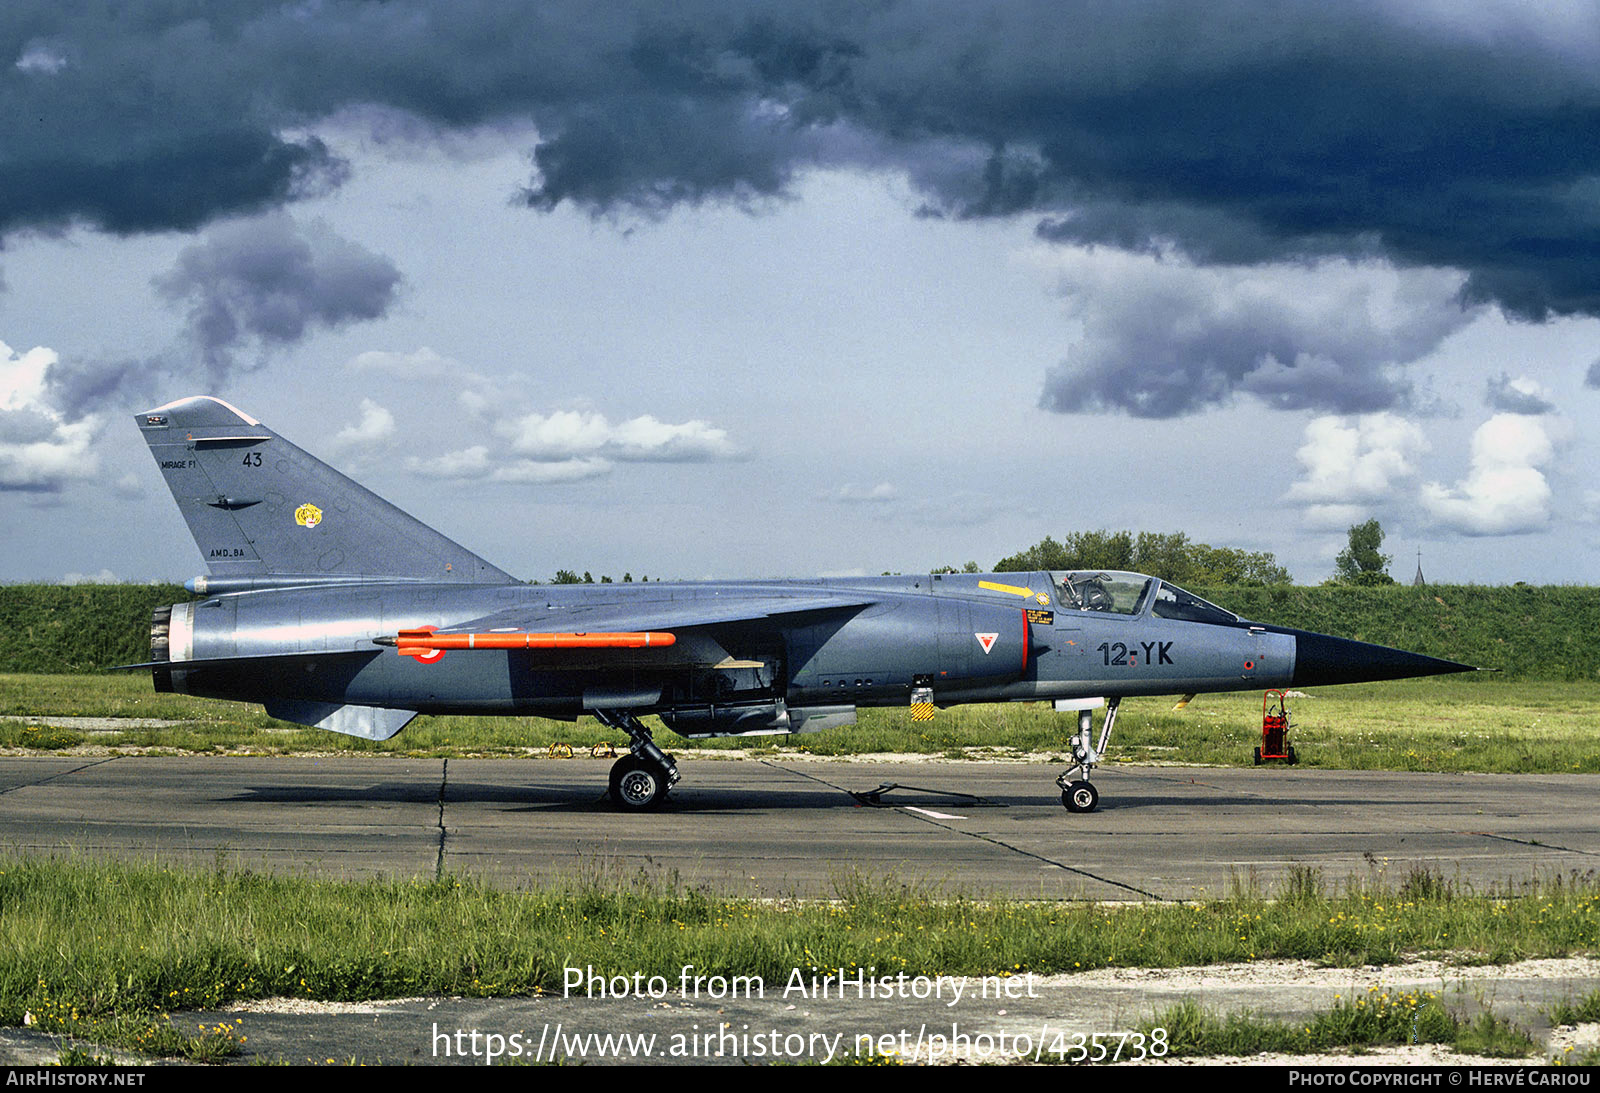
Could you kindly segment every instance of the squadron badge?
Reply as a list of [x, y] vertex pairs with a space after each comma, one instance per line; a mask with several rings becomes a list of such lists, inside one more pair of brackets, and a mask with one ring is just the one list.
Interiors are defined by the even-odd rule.
[[304, 503], [295, 510], [295, 520], [297, 524], [308, 529], [313, 529], [322, 521], [323, 511], [313, 504]]

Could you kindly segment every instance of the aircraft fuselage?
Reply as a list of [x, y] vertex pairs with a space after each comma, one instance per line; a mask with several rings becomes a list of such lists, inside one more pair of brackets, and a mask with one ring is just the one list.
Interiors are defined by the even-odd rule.
[[[184, 693], [254, 702], [286, 698], [437, 713], [537, 715], [570, 719], [594, 708], [622, 706], [641, 714], [781, 703], [785, 709], [903, 706], [923, 687], [935, 705], [1263, 689], [1295, 684], [1298, 631], [1239, 622], [1205, 622], [1062, 607], [1050, 573], [1007, 574], [780, 582], [473, 586], [378, 582], [231, 593], [173, 606], [165, 665], [155, 669], [159, 687]], [[401, 631], [444, 626], [509, 610], [532, 616], [603, 605], [624, 613], [670, 616], [718, 601], [820, 593], [871, 600], [866, 606], [823, 607], [780, 621], [744, 620], [702, 628], [700, 638], [668, 649], [569, 653], [557, 659], [520, 651], [445, 652], [428, 661], [376, 643]], [[687, 724], [692, 736], [741, 732], [737, 720]], [[1353, 661], [1350, 680], [1372, 677]]]

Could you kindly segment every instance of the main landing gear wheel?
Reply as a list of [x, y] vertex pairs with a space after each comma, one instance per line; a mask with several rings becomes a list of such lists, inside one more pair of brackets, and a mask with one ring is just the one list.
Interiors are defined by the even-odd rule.
[[615, 804], [631, 811], [645, 811], [657, 808], [665, 801], [669, 787], [666, 772], [657, 765], [631, 754], [620, 759], [612, 768], [610, 774], [610, 796]]
[[675, 761], [653, 742], [650, 732], [638, 718], [624, 710], [597, 709], [590, 712], [604, 725], [626, 732], [631, 739], [630, 753], [617, 761], [611, 769], [609, 783], [610, 796], [618, 807], [631, 811], [645, 811], [659, 808], [679, 776]]
[[1068, 811], [1076, 813], [1086, 813], [1094, 811], [1098, 802], [1098, 792], [1091, 782], [1081, 780], [1070, 783], [1062, 793], [1062, 803]]

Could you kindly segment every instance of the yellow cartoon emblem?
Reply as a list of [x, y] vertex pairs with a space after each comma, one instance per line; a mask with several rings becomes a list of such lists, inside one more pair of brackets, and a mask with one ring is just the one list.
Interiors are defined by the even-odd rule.
[[322, 510], [313, 504], [304, 503], [295, 510], [295, 520], [297, 524], [308, 529], [315, 528], [322, 520]]

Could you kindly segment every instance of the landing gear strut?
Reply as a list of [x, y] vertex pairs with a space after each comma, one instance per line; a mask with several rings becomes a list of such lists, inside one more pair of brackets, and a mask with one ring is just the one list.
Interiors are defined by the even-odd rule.
[[630, 753], [617, 761], [610, 770], [609, 789], [612, 800], [617, 806], [630, 811], [644, 811], [660, 808], [672, 786], [679, 782], [679, 772], [671, 756], [660, 749], [653, 741], [650, 731], [630, 712], [616, 710], [593, 710], [593, 714], [603, 725], [626, 732], [630, 739]]
[[1079, 729], [1071, 743], [1071, 753], [1076, 766], [1061, 774], [1056, 781], [1062, 790], [1062, 804], [1069, 812], [1084, 813], [1095, 811], [1100, 796], [1090, 780], [1093, 768], [1101, 762], [1109, 741], [1121, 699], [1114, 697], [1107, 701], [1107, 711], [1098, 745], [1092, 741], [1092, 709], [1079, 709]]

